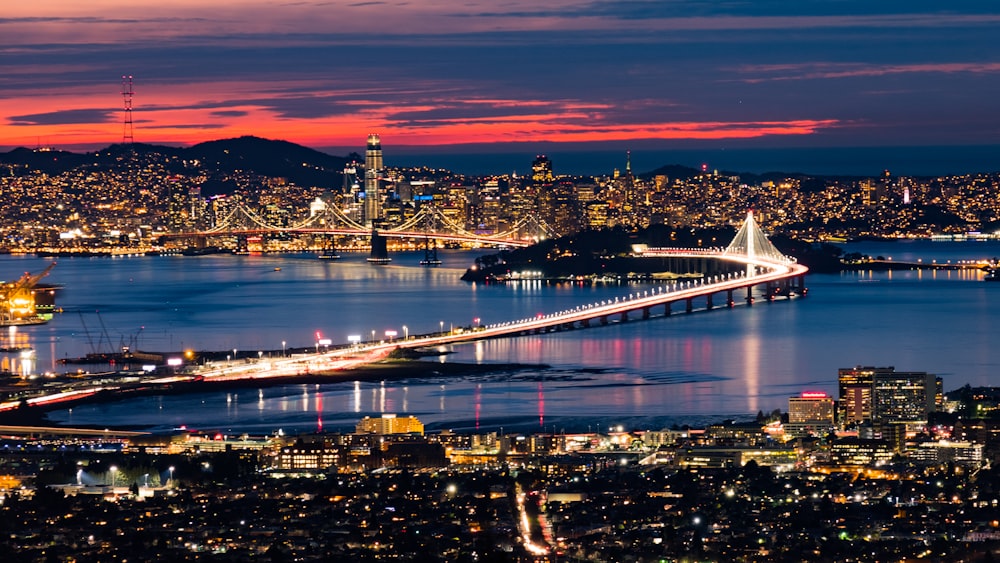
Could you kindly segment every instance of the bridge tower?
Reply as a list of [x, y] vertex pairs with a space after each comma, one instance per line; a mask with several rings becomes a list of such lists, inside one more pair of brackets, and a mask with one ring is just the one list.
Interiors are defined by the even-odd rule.
[[419, 263], [424, 266], [438, 266], [443, 262], [438, 258], [437, 249], [437, 244], [436, 239], [431, 238], [430, 233], [436, 232], [439, 224], [436, 214], [428, 213], [424, 219], [424, 230], [426, 234], [424, 241], [424, 258]]
[[[770, 241], [754, 219], [752, 210], [748, 210], [746, 218], [736, 235], [724, 252], [728, 254], [739, 254], [754, 259], [759, 257], [781, 262], [785, 260], [784, 256]], [[748, 265], [747, 275], [752, 276], [755, 272], [754, 267]]]

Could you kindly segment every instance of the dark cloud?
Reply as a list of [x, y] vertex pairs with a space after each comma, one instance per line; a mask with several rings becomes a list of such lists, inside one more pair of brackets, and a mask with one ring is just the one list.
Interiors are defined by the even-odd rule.
[[217, 117], [242, 117], [250, 114], [249, 112], [240, 110], [219, 110], [211, 112], [211, 115]]
[[102, 109], [75, 109], [71, 110], [62, 110], [33, 114], [6, 117], [12, 125], [23, 126], [80, 124], [105, 123], [119, 120], [114, 110]]
[[[202, 109], [220, 122], [261, 112], [285, 120], [318, 120], [356, 114], [374, 123], [425, 129], [466, 121], [481, 124], [537, 119], [553, 125], [623, 125], [664, 122], [834, 120], [873, 130], [884, 123], [880, 135], [909, 141], [915, 132], [947, 143], [964, 139], [961, 129], [1000, 128], [995, 93], [1000, 90], [1000, 43], [995, 39], [1000, 4], [956, 0], [944, 5], [932, 0], [798, 0], [751, 0], [707, 2], [701, 0], [551, 1], [510, 13], [503, 2], [484, 3], [471, 14], [467, 5], [441, 3], [449, 12], [419, 25], [395, 25], [410, 12], [434, 11], [434, 7], [407, 8], [375, 0], [357, 0], [350, 4], [291, 0], [280, 12], [329, 13], [326, 5], [394, 18], [389, 26], [376, 17], [364, 24], [345, 17], [340, 26], [289, 25], [258, 20], [242, 25], [186, 26], [200, 18], [140, 18], [136, 12], [99, 18], [0, 18], [0, 97], [23, 100], [15, 116], [0, 116], [15, 126], [119, 122], [120, 75], [135, 74], [135, 114]], [[54, 34], [29, 43], [5, 33], [35, 24], [97, 26], [110, 23], [127, 32], [135, 22], [161, 22], [162, 35], [89, 36], [89, 42], [73, 43], [75, 36]], [[77, 89], [89, 94], [87, 105], [117, 108], [52, 111], [58, 94]]]
[[201, 123], [197, 124], [177, 124], [155, 125], [143, 125], [142, 130], [151, 129], [155, 130], [170, 129], [210, 130], [223, 129], [229, 125], [226, 124]]

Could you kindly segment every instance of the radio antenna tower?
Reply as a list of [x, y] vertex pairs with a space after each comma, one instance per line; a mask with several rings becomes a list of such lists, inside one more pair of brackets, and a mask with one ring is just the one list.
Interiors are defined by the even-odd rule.
[[133, 121], [132, 115], [133, 99], [134, 92], [133, 87], [133, 75], [123, 75], [121, 92], [123, 97], [124, 107], [124, 120], [122, 144], [130, 147], [134, 144]]

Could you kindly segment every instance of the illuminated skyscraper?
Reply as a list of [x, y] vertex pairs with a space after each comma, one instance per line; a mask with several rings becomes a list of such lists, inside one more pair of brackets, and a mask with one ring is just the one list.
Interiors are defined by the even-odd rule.
[[553, 182], [554, 178], [551, 161], [544, 155], [538, 155], [532, 163], [532, 183], [536, 185], [549, 184]]
[[870, 422], [872, 418], [872, 387], [876, 370], [884, 370], [888, 368], [858, 367], [852, 368], [838, 369], [840, 424], [847, 426], [854, 423]]
[[880, 424], [920, 421], [926, 420], [930, 413], [940, 408], [941, 396], [941, 379], [925, 372], [898, 372], [892, 367], [857, 367], [838, 370], [840, 401], [841, 423], [845, 425], [853, 423], [869, 422]]
[[366, 226], [376, 226], [381, 217], [381, 202], [380, 183], [383, 173], [383, 162], [380, 138], [378, 134], [369, 134], [367, 141], [367, 146], [365, 158], [365, 193], [364, 220]]
[[873, 384], [873, 421], [880, 423], [926, 421], [929, 414], [937, 409], [937, 391], [941, 379], [925, 372], [891, 372], [876, 373]]

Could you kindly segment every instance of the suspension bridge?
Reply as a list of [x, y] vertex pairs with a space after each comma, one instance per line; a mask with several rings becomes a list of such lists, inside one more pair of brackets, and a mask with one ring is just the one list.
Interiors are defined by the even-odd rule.
[[294, 224], [288, 225], [275, 225], [245, 205], [236, 205], [210, 228], [199, 230], [161, 234], [160, 239], [203, 241], [212, 238], [262, 237], [284, 235], [304, 235], [318, 237], [366, 237], [375, 235], [383, 237], [421, 241], [435, 240], [450, 243], [470, 244], [484, 246], [526, 247], [542, 239], [557, 236], [556, 230], [535, 214], [526, 214], [499, 232], [478, 232], [470, 230], [451, 217], [437, 205], [425, 203], [410, 217], [395, 225], [385, 227], [365, 225], [353, 219], [333, 205], [324, 205], [321, 210]]

